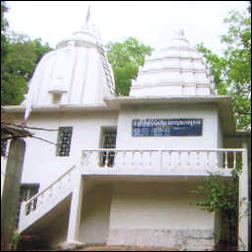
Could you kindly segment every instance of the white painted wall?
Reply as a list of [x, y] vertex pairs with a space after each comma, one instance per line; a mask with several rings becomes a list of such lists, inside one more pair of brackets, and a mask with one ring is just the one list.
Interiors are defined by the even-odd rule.
[[[216, 107], [213, 105], [166, 105], [142, 105], [131, 107], [123, 107], [119, 113], [118, 120], [117, 149], [121, 149], [202, 149], [217, 148], [218, 146], [217, 142], [218, 134], [218, 116]], [[134, 119], [177, 119], [180, 118], [198, 118], [203, 119], [203, 136], [183, 136], [177, 137], [173, 136], [151, 137], [132, 137], [131, 133], [132, 121]]]
[[218, 132], [217, 139], [218, 143], [217, 141], [218, 145], [218, 148], [221, 148], [225, 147], [223, 145], [223, 132], [221, 122], [219, 118], [218, 119]]
[[109, 185], [100, 185], [95, 187], [91, 190], [85, 195], [83, 200], [81, 220], [79, 235], [79, 241], [90, 244], [105, 244], [108, 238], [109, 222], [110, 213], [111, 197], [111, 189]]
[[[218, 113], [215, 105], [174, 105], [165, 104], [161, 105], [149, 105], [127, 106], [122, 107], [119, 112], [71, 112], [32, 113], [29, 122], [29, 126], [53, 129], [64, 126], [72, 126], [73, 130], [70, 157], [56, 157], [56, 146], [49, 144], [37, 139], [27, 139], [27, 144], [25, 156], [22, 183], [40, 183], [40, 191], [49, 185], [73, 165], [80, 162], [81, 150], [99, 148], [101, 127], [117, 126], [117, 149], [124, 149], [139, 150], [162, 149], [214, 149], [221, 146], [221, 128], [218, 119]], [[182, 246], [194, 248], [197, 244], [195, 242], [198, 238], [202, 240], [202, 247], [210, 249], [213, 244], [214, 216], [198, 209], [195, 205], [198, 198], [190, 191], [195, 189], [195, 184], [179, 183], [157, 184], [136, 184], [114, 185], [110, 215], [110, 196], [107, 187], [96, 189], [84, 201], [80, 231], [79, 237], [81, 241], [93, 243], [105, 243], [116, 244], [147, 245]], [[203, 136], [172, 137], [131, 137], [132, 119], [159, 119], [198, 118], [203, 119]], [[57, 143], [58, 131], [34, 131], [36, 136]], [[195, 237], [189, 241], [187, 237]], [[183, 244], [186, 240], [190, 245]]]
[[199, 209], [195, 204], [201, 200], [199, 196], [192, 192], [196, 190], [197, 184], [191, 184], [187, 182], [173, 183], [175, 182], [154, 184], [155, 183], [141, 183], [135, 184], [131, 183], [125, 184], [116, 184], [113, 188], [113, 194], [111, 206], [108, 244], [138, 245], [143, 246], [163, 246], [172, 248], [201, 249], [209, 249], [213, 248], [214, 242], [214, 215]]
[[[219, 122], [216, 107], [212, 105], [144, 105], [131, 107], [123, 107], [117, 116], [117, 112], [85, 112], [67, 113], [56, 112], [46, 113], [32, 113], [29, 122], [30, 126], [52, 129], [56, 129], [63, 126], [73, 126], [73, 133], [71, 145], [70, 157], [56, 157], [56, 146], [33, 138], [26, 138], [27, 146], [25, 155], [24, 168], [22, 179], [22, 183], [40, 183], [40, 190], [51, 183], [73, 165], [80, 161], [81, 150], [88, 149], [97, 149], [99, 146], [101, 127], [108, 126], [117, 126], [117, 149], [141, 149], [145, 150], [152, 149], [198, 149], [217, 148], [222, 146], [220, 123]], [[132, 119], [146, 119], [148, 118], [172, 119], [179, 118], [203, 118], [203, 135], [199, 136], [171, 137], [173, 136], [161, 137], [131, 137], [132, 128]], [[47, 140], [56, 143], [58, 133], [55, 131], [34, 131], [36, 136]]]
[[[58, 127], [67, 126], [73, 126], [73, 131], [70, 154], [70, 157], [60, 157], [56, 156], [56, 146], [37, 139], [27, 139], [27, 146], [25, 155], [23, 176], [22, 177], [22, 183], [40, 183], [40, 191], [55, 180], [73, 165], [80, 162], [81, 150], [86, 149], [95, 149], [99, 148], [100, 131], [102, 126], [117, 126], [117, 114], [110, 112], [105, 112], [101, 113], [97, 112], [95, 113], [59, 113], [37, 114], [32, 114], [29, 122], [29, 126], [40, 127], [51, 129], [58, 129]], [[57, 142], [57, 131], [50, 132], [48, 131], [32, 131], [36, 132], [36, 136], [55, 143]]]
[[197, 185], [184, 182], [185, 183], [163, 183], [158, 184], [150, 183], [139, 183], [115, 184], [113, 188], [113, 194], [111, 206], [110, 225], [110, 229], [213, 229], [214, 225], [214, 220], [213, 215], [199, 209], [196, 205], [200, 197], [194, 193]]

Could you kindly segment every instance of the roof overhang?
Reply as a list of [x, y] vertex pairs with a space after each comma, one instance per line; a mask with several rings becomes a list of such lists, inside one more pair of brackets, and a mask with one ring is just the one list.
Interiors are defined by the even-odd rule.
[[[108, 106], [104, 104], [95, 104], [93, 105], [49, 105], [33, 106], [32, 109], [31, 113], [50, 112], [80, 112], [99, 111], [114, 111], [118, 109], [116, 109]], [[25, 105], [10, 105], [8, 106], [4, 106], [5, 112], [10, 113], [24, 113], [25, 109]]]
[[231, 97], [227, 96], [200, 96], [171, 96], [159, 97], [155, 96], [137, 97], [123, 97], [105, 98], [104, 101], [110, 106], [118, 109], [122, 106], [127, 105], [137, 105], [158, 104], [211, 104], [215, 104], [217, 107], [222, 125], [224, 134], [231, 134], [235, 133], [235, 123], [232, 111], [232, 102]]
[[[235, 125], [232, 110], [232, 102], [230, 96], [171, 96], [159, 97], [155, 96], [137, 97], [131, 97], [108, 97], [104, 99], [105, 104], [83, 105], [56, 105], [34, 106], [31, 113], [48, 112], [90, 112], [95, 111], [99, 112], [108, 111], [118, 111], [122, 107], [126, 105], [136, 106], [138, 105], [177, 104], [215, 104], [218, 110], [220, 119], [222, 124], [224, 135], [230, 135], [235, 134]], [[19, 105], [17, 106], [5, 106], [4, 108], [7, 113], [24, 113], [25, 109], [25, 105]]]
[[178, 103], [176, 104], [189, 103], [193, 104], [197, 103], [222, 102], [231, 102], [231, 98], [228, 96], [201, 96], [197, 95], [193, 96], [194, 95], [188, 96], [189, 95], [185, 96], [150, 96], [136, 97], [138, 96], [132, 97], [128, 96], [114, 97], [110, 97], [104, 98], [105, 103], [111, 106], [117, 106], [121, 104], [148, 104], [146, 103], [153, 104], [161, 104]]

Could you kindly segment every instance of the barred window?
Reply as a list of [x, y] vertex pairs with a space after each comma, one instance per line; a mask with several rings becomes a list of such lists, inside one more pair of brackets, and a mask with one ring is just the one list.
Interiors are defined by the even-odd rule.
[[57, 149], [56, 154], [58, 156], [69, 156], [71, 143], [72, 133], [72, 127], [60, 127], [58, 133]]
[[[20, 212], [21, 205], [22, 201], [26, 201], [28, 200], [36, 194], [37, 194], [39, 190], [40, 184], [21, 184], [20, 189], [19, 202], [17, 215], [16, 220], [16, 227], [18, 227]], [[36, 209], [37, 205], [37, 201], [35, 200], [28, 204], [26, 211], [26, 214], [29, 214], [32, 210]]]
[[[101, 148], [106, 149], [115, 149], [116, 147], [116, 143], [117, 129], [114, 127], [107, 127], [102, 129]], [[103, 167], [106, 165], [109, 167], [113, 167], [114, 163], [115, 153], [114, 151], [108, 151], [110, 152], [105, 151], [100, 153], [100, 166]]]
[[114, 127], [107, 127], [103, 129], [102, 135], [102, 139], [101, 148], [108, 148], [112, 149], [116, 147], [116, 143], [117, 129]]

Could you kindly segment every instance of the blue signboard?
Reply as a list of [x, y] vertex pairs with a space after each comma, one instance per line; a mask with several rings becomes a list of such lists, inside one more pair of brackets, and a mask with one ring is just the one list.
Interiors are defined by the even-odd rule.
[[134, 119], [132, 122], [132, 136], [201, 136], [202, 134], [202, 128], [203, 120], [201, 119], [146, 119], [142, 120], [138, 119]]

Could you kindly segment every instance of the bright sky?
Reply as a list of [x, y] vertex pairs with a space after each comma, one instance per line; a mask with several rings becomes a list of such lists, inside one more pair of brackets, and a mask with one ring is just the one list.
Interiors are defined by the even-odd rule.
[[90, 21], [99, 27], [104, 43], [110, 41], [122, 41], [131, 36], [135, 37], [144, 43], [156, 48], [162, 46], [172, 35], [174, 30], [178, 27], [182, 27], [188, 40], [190, 41], [192, 45], [202, 42], [216, 53], [220, 53], [224, 47], [220, 42], [220, 35], [226, 33], [228, 27], [223, 22], [223, 20], [231, 9], [242, 11], [246, 11], [247, 5], [246, 1], [145, 1], [83, 1], [6, 1], [10, 9], [6, 16], [11, 29], [16, 32], [26, 34], [33, 38], [41, 38], [44, 42], [48, 42], [52, 48], [61, 40], [69, 36], [74, 32], [80, 29], [85, 21], [87, 10], [90, 3], [91, 11]]

